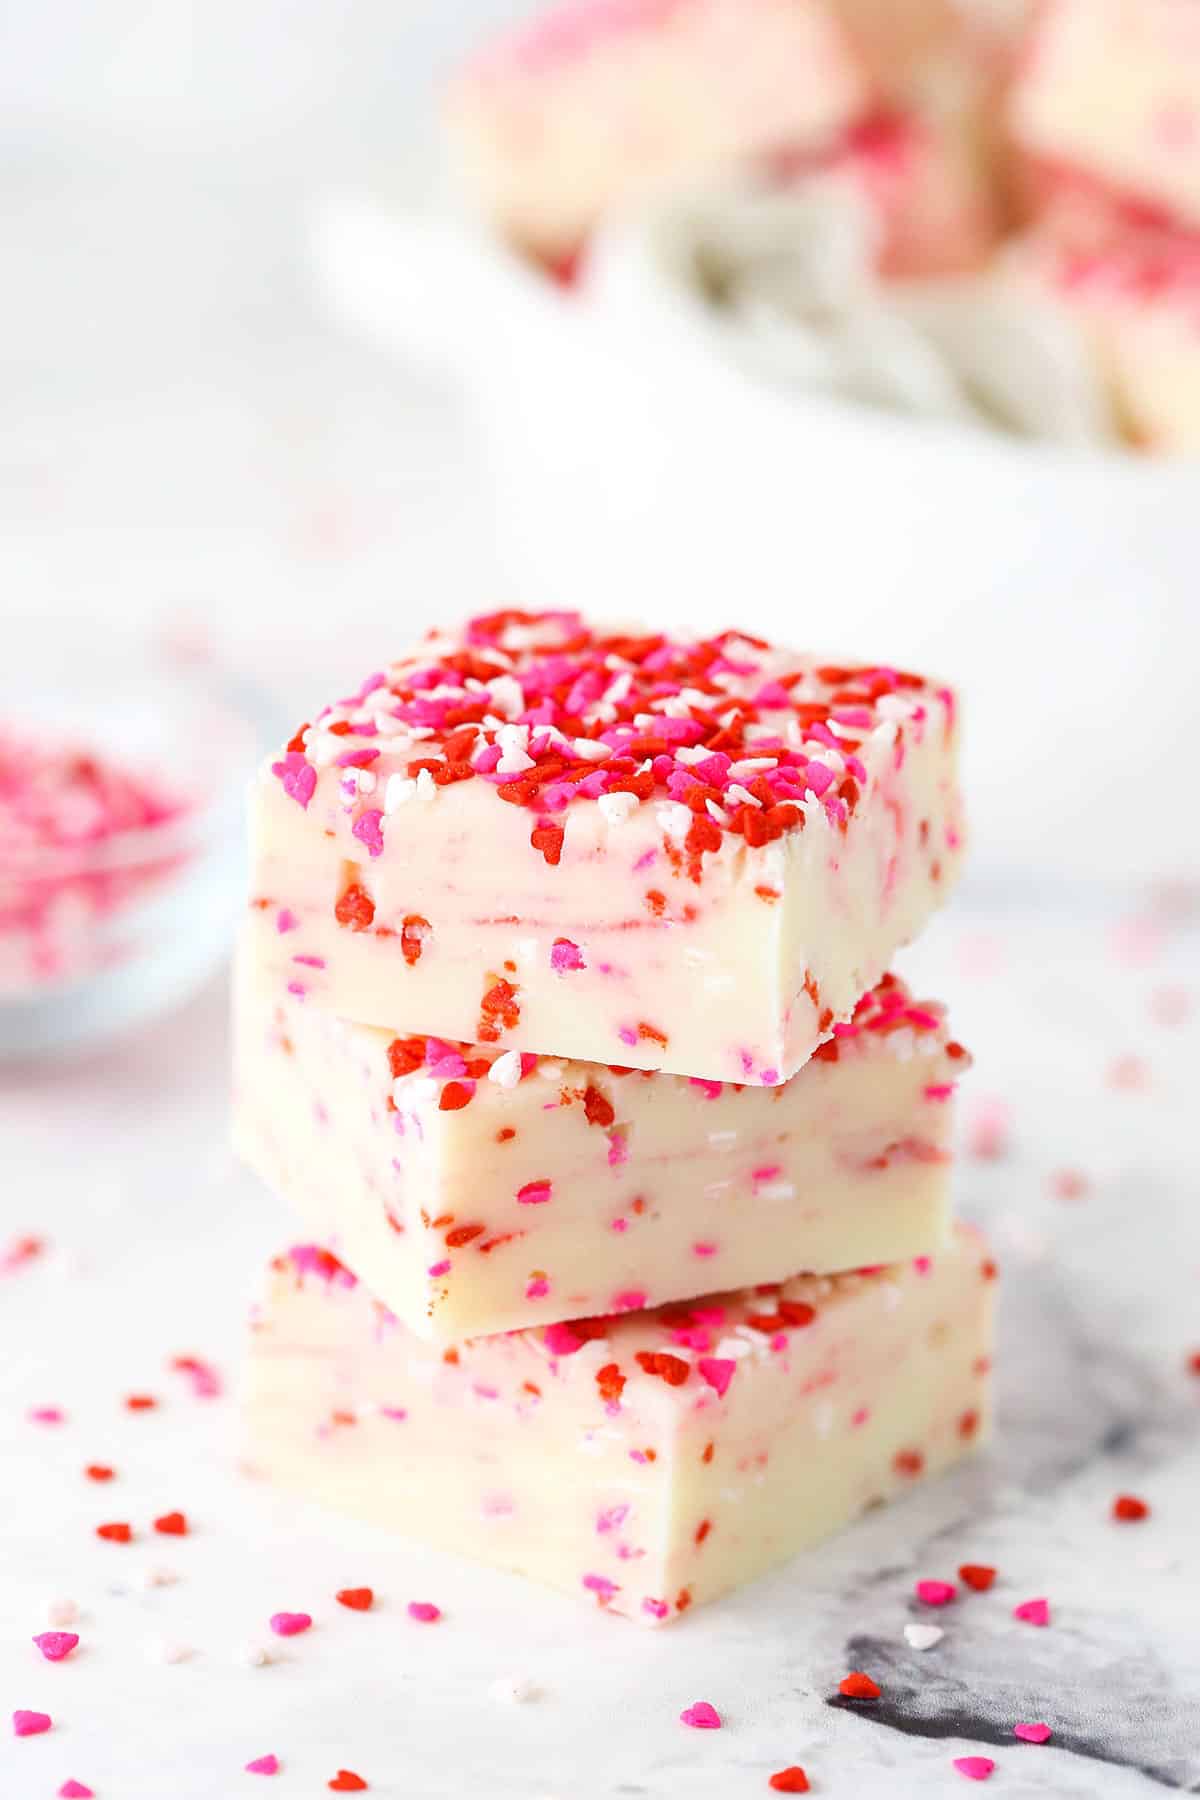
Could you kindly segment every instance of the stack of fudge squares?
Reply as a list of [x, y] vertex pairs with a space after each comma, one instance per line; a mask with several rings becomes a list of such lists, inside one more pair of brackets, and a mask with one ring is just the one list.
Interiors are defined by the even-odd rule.
[[949, 1465], [987, 1438], [994, 1265], [979, 1234], [950, 1220], [952, 1093], [968, 1062], [937, 1004], [917, 999], [887, 965], [950, 891], [963, 850], [953, 693], [918, 675], [885, 667], [825, 664], [735, 631], [700, 640], [591, 626], [575, 614], [504, 611], [434, 634], [315, 716], [263, 768], [253, 789], [253, 886], [237, 976], [235, 1127], [240, 1153], [299, 1213], [299, 1240], [276, 1258], [252, 1322], [246, 1394], [251, 1464], [267, 1478], [399, 1532], [551, 1583], [615, 1613], [655, 1625], [729, 1589]]

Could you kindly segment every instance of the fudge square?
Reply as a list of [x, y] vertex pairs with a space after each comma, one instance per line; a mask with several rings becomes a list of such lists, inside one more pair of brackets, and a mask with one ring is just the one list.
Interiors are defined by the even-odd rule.
[[799, 1271], [823, 1273], [906, 1258], [941, 1247], [948, 1231], [953, 1089], [970, 1058], [946, 1032], [941, 1007], [920, 1002], [892, 975], [860, 1003], [853, 1019], [788, 1082], [769, 1089], [597, 1066], [356, 1026], [257, 982], [248, 957], [240, 967], [235, 1038], [235, 1141], [248, 1163], [299, 1211], [305, 1229], [333, 1250], [413, 1332], [444, 1341], [585, 1315], [618, 1313]]
[[342, 1510], [422, 1540], [549, 1583], [603, 1608], [654, 1626], [768, 1569], [961, 1457], [988, 1436], [993, 1265], [979, 1236], [958, 1226], [949, 1247], [930, 1258], [833, 1277], [809, 1277], [606, 1321], [578, 1322], [477, 1339], [446, 1351], [412, 1337], [326, 1248], [299, 1246], [273, 1263], [266, 1295], [252, 1322], [246, 1388], [247, 1457], [252, 1471]]
[[801, 1066], [948, 894], [962, 857], [954, 695], [917, 674], [869, 665], [833, 666], [731, 631], [701, 641], [591, 629], [577, 614], [506, 612], [472, 619], [460, 633], [435, 635], [320, 712], [262, 767], [252, 793], [252, 932], [256, 962], [281, 990], [361, 1023], [598, 1062], [773, 1086]]
[[445, 98], [444, 117], [449, 149], [464, 191], [504, 236], [552, 262], [569, 255], [606, 215], [668, 186], [703, 176], [748, 153], [827, 144], [869, 105], [869, 82], [826, 5], [794, 0], [641, 0], [615, 7], [606, 0], [572, 0], [495, 42], [457, 74]]
[[1200, 228], [1200, 9], [1190, 0], [1050, 0], [1037, 13], [1023, 70], [1012, 97], [1012, 126], [1019, 143], [1048, 174], [1092, 176], [1126, 201], [1131, 219]]

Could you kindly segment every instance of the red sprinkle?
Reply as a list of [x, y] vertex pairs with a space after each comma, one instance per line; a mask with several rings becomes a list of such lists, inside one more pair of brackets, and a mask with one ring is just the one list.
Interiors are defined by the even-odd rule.
[[1126, 1522], [1137, 1522], [1143, 1520], [1149, 1515], [1150, 1509], [1149, 1505], [1139, 1497], [1123, 1493], [1115, 1498], [1112, 1505], [1112, 1516], [1115, 1521]]
[[860, 1671], [852, 1671], [839, 1682], [839, 1690], [842, 1695], [853, 1699], [872, 1700], [879, 1698], [882, 1691], [878, 1684], [868, 1675]]
[[369, 1587], [359, 1587], [357, 1588], [344, 1588], [336, 1593], [336, 1600], [343, 1606], [354, 1611], [366, 1611], [371, 1608], [374, 1598], [373, 1590]]
[[124, 1544], [128, 1544], [133, 1539], [133, 1532], [131, 1526], [125, 1522], [110, 1522], [96, 1526], [96, 1535], [105, 1540]]
[[994, 1567], [967, 1563], [959, 1566], [958, 1573], [959, 1577], [968, 1587], [980, 1592], [990, 1589], [995, 1580], [997, 1572]]
[[127, 1396], [124, 1403], [127, 1410], [135, 1412], [155, 1409], [159, 1404], [157, 1398], [153, 1396], [139, 1393]]
[[768, 1786], [775, 1792], [791, 1794], [802, 1794], [810, 1792], [810, 1786], [805, 1770], [799, 1765], [791, 1765], [776, 1772], [769, 1777]]
[[98, 1482], [106, 1482], [114, 1478], [116, 1472], [112, 1466], [97, 1464], [90, 1464], [85, 1467], [84, 1473], [88, 1479]]
[[345, 1769], [340, 1769], [335, 1776], [328, 1781], [327, 1786], [331, 1791], [340, 1792], [356, 1792], [365, 1791], [368, 1785], [366, 1781], [355, 1772]]
[[187, 1535], [189, 1529], [186, 1517], [182, 1512], [173, 1511], [156, 1518], [153, 1523], [155, 1531], [163, 1535], [180, 1536]]

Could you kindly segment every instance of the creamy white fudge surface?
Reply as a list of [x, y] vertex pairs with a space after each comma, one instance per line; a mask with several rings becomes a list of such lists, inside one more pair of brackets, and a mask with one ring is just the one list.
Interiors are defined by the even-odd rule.
[[273, 1263], [266, 1295], [252, 1322], [245, 1390], [246, 1457], [251, 1471], [364, 1519], [562, 1588], [588, 1602], [653, 1626], [771, 1567], [957, 1460], [989, 1435], [993, 1265], [979, 1236], [959, 1226], [949, 1246], [932, 1257], [851, 1275], [806, 1278], [613, 1320], [562, 1324], [466, 1342], [448, 1351], [415, 1338], [325, 1249], [300, 1245]]
[[826, 1273], [938, 1249], [948, 1231], [953, 1089], [970, 1060], [946, 1031], [941, 1007], [914, 1000], [894, 976], [864, 999], [850, 1023], [791, 1080], [770, 1090], [583, 1064], [358, 1027], [259, 984], [247, 957], [240, 970], [235, 1042], [235, 1139], [244, 1157], [301, 1214], [305, 1229], [337, 1253], [410, 1330], [450, 1339], [579, 1316], [623, 1312], [796, 1271]]
[[1012, 128], [1026, 150], [1055, 167], [1083, 170], [1129, 198], [1200, 229], [1200, 8], [1191, 0], [1050, 0], [1038, 13], [1011, 103]]
[[428, 640], [319, 713], [264, 765], [253, 789], [250, 929], [256, 963], [280, 990], [361, 1023], [586, 1060], [774, 1086], [802, 1065], [948, 895], [958, 871], [964, 839], [956, 771], [957, 713], [951, 690], [915, 674], [874, 665], [825, 663], [733, 631], [697, 641], [592, 629], [576, 614], [499, 612]]
[[448, 144], [463, 190], [503, 234], [551, 261], [571, 252], [608, 212], [743, 156], [778, 147], [814, 145], [828, 141], [866, 107], [869, 97], [868, 79], [826, 6], [786, 0], [637, 0], [614, 7], [609, 0], [574, 0], [520, 27], [486, 49], [456, 76], [445, 97], [444, 116]]

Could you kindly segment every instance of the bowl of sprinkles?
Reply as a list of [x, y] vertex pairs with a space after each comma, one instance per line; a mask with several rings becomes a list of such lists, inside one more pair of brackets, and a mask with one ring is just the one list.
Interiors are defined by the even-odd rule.
[[178, 656], [168, 648], [58, 621], [30, 620], [14, 626], [14, 651], [0, 676], [0, 1057], [12, 1062], [94, 1042], [169, 1009], [211, 976], [224, 954], [241, 882], [240, 787], [259, 740], [251, 706], [199, 659]]

